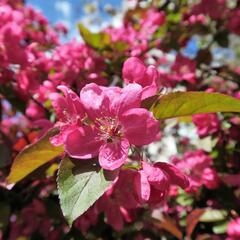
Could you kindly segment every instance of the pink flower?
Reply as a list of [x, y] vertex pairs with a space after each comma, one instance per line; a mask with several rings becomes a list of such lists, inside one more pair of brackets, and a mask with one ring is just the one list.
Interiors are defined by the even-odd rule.
[[155, 66], [151, 65], [147, 67], [145, 65], [139, 58], [135, 57], [129, 57], [124, 63], [122, 71], [122, 74], [124, 82], [128, 84], [131, 83], [136, 83], [140, 84], [143, 88], [142, 98], [146, 98], [151, 96], [155, 94], [159, 88], [157, 84], [157, 83], [159, 76], [158, 71]]
[[179, 82], [184, 80], [192, 84], [194, 84], [196, 81], [195, 70], [196, 72], [196, 64], [195, 60], [193, 60], [180, 54], [179, 53], [176, 57], [175, 61], [171, 69], [173, 72], [173, 74], [171, 76], [172, 80]]
[[45, 117], [45, 114], [44, 107], [41, 107], [43, 106], [37, 104], [37, 103], [33, 101], [29, 101], [29, 103], [26, 110], [26, 116], [30, 117], [32, 120], [36, 120], [41, 119]]
[[[124, 88], [112, 87], [104, 88], [93, 83], [85, 86], [81, 91], [80, 98], [74, 93], [69, 90], [65, 87], [60, 87], [64, 91], [65, 97], [59, 97], [54, 101], [54, 105], [60, 120], [59, 124], [61, 128], [60, 134], [54, 137], [52, 141], [55, 145], [64, 143], [65, 150], [71, 157], [83, 159], [91, 158], [99, 155], [99, 163], [104, 169], [113, 170], [118, 168], [123, 165], [127, 158], [130, 145], [134, 145], [141, 146], [153, 142], [156, 138], [159, 128], [159, 124], [150, 112], [140, 107], [142, 90], [141, 86], [137, 84], [130, 84]], [[82, 107], [84, 107], [85, 114]]]
[[192, 15], [190, 13], [190, 17], [189, 14], [187, 14], [184, 16], [183, 23], [186, 25], [191, 25], [198, 24], [205, 25], [207, 23], [207, 19], [205, 15], [202, 14]]
[[176, 168], [169, 164], [161, 162], [156, 163], [152, 165], [146, 162], [142, 162], [142, 170], [139, 171], [135, 178], [135, 186], [140, 202], [147, 202], [155, 204], [160, 202], [164, 200], [169, 192], [171, 183], [173, 185], [177, 185], [183, 188], [187, 188], [189, 184], [188, 178]]
[[236, 240], [240, 239], [240, 218], [238, 218], [236, 219], [231, 221], [228, 225], [227, 232], [228, 236], [227, 240]]
[[193, 191], [193, 192], [197, 191], [199, 187], [203, 186], [203, 185], [210, 189], [214, 189], [218, 187], [219, 185], [219, 178], [216, 171], [213, 167], [211, 167], [212, 163], [212, 159], [206, 154], [203, 151], [199, 150], [198, 151], [192, 152], [186, 152], [183, 157], [183, 159], [178, 159], [180, 158], [175, 157], [172, 159], [172, 163], [179, 169], [187, 174], [189, 178], [190, 182], [190, 186], [188, 190], [189, 191]]
[[60, 133], [51, 138], [51, 143], [56, 146], [64, 144], [69, 133], [77, 128], [81, 126], [81, 121], [84, 117], [84, 110], [79, 98], [76, 93], [75, 93], [69, 89], [65, 86], [59, 86], [58, 88], [64, 93], [64, 97], [58, 94], [51, 94], [50, 97], [52, 100], [53, 108], [54, 106], [59, 121], [58, 121], [57, 125], [58, 125], [60, 129]]
[[200, 137], [204, 137], [212, 134], [215, 133], [220, 130], [220, 121], [219, 121], [216, 113], [211, 113], [209, 114], [199, 114], [195, 115], [192, 117], [193, 121], [197, 128], [197, 132]]

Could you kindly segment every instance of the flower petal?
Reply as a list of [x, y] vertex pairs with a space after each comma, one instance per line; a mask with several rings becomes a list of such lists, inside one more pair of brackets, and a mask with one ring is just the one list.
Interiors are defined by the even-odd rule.
[[125, 139], [122, 140], [122, 141], [110, 143], [107, 143], [101, 146], [99, 153], [99, 162], [102, 167], [107, 170], [114, 170], [118, 168], [123, 165], [128, 156], [129, 142]]
[[159, 131], [159, 121], [155, 120], [152, 114], [152, 113], [145, 109], [139, 108], [133, 108], [126, 112], [120, 117], [120, 121], [122, 124], [124, 128], [125, 137], [129, 140], [130, 144], [139, 145], [145, 145], [150, 143], [156, 140], [157, 135]]
[[139, 171], [135, 177], [134, 182], [136, 192], [138, 197], [140, 201], [141, 202], [145, 202], [149, 200], [150, 196], [150, 190], [151, 188], [146, 175], [144, 172], [145, 171]]
[[140, 85], [136, 84], [130, 84], [128, 85], [122, 89], [121, 93], [119, 96], [114, 98], [112, 104], [111, 103], [111, 108], [113, 109], [115, 114], [119, 115], [132, 108], [136, 108], [140, 107], [141, 102], [142, 88]]
[[96, 135], [92, 128], [90, 127], [83, 127], [75, 130], [69, 134], [66, 138], [65, 145], [65, 149], [66, 151], [70, 156], [75, 158], [86, 159], [94, 157], [98, 154], [100, 146], [101, 146], [102, 142], [96, 139]]
[[146, 175], [148, 180], [151, 185], [160, 190], [163, 190], [168, 189], [170, 181], [169, 178], [168, 174], [167, 174], [159, 167], [155, 165], [157, 164], [152, 165], [146, 162], [142, 162], [143, 172], [144, 170], [145, 175]]
[[184, 189], [188, 187], [189, 187], [189, 181], [186, 175], [181, 172], [180, 170], [173, 166], [173, 165], [161, 162], [159, 162], [154, 165], [157, 166], [167, 173], [169, 176], [169, 177], [171, 184], [177, 185]]
[[139, 58], [135, 57], [130, 57], [124, 62], [122, 71], [122, 75], [125, 82], [126, 83], [130, 83], [137, 82], [141, 83], [142, 81], [143, 76], [144, 76], [147, 69], [147, 68], [144, 64]]
[[84, 114], [84, 109], [77, 94], [68, 88], [68, 87], [62, 85], [57, 88], [60, 89], [64, 94], [64, 96], [54, 93], [50, 95], [50, 99], [52, 100], [52, 104], [60, 121], [72, 123], [77, 121], [79, 118], [83, 118]]
[[103, 114], [108, 115], [109, 111], [109, 99], [106, 94], [104, 94], [103, 88], [94, 83], [90, 83], [92, 84], [88, 84], [83, 88], [82, 89], [80, 93], [80, 97], [81, 101], [85, 108], [89, 116], [93, 119], [94, 119], [101, 116]]

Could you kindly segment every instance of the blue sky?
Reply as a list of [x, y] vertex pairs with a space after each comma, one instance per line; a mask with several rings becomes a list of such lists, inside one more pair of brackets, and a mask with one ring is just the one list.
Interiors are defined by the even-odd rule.
[[[39, 10], [47, 17], [50, 23], [62, 22], [69, 28], [70, 32], [68, 39], [74, 37], [79, 36], [76, 27], [76, 23], [80, 21], [89, 26], [93, 30], [97, 30], [101, 28], [112, 21], [112, 16], [104, 11], [104, 6], [108, 5], [114, 7], [117, 11], [121, 10], [122, 2], [121, 0], [97, 0], [93, 1], [85, 0], [26, 0], [27, 4], [30, 5]], [[86, 12], [87, 5], [90, 9], [92, 5], [96, 10], [94, 13], [90, 14]]]

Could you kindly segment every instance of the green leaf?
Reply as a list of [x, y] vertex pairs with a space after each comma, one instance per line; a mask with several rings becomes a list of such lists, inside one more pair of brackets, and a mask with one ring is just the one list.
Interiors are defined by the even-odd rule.
[[212, 227], [213, 232], [216, 234], [222, 234], [226, 233], [228, 224], [228, 221], [224, 221], [219, 223], [218, 223]]
[[78, 26], [78, 28], [82, 37], [85, 42], [85, 43], [94, 48], [101, 50], [110, 45], [111, 41], [111, 38], [109, 34], [103, 32], [95, 33], [90, 32], [83, 24], [79, 23]]
[[221, 221], [225, 219], [226, 219], [227, 215], [227, 211], [226, 210], [210, 209], [206, 209], [202, 216], [200, 217], [199, 221], [202, 222], [216, 222]]
[[240, 100], [237, 99], [230, 96], [218, 93], [196, 92], [176, 92], [160, 96], [153, 104], [150, 109], [153, 113], [156, 119], [165, 119], [192, 115], [197, 114], [217, 112], [240, 112]]
[[63, 213], [67, 220], [70, 226], [73, 222], [73, 221], [81, 215], [93, 205], [95, 201], [99, 199], [111, 184], [113, 179], [109, 172], [106, 172], [98, 166], [95, 161], [89, 160], [70, 160], [67, 156], [61, 162], [58, 174], [58, 188], [60, 203]]
[[194, 200], [192, 196], [184, 192], [183, 192], [179, 194], [176, 199], [176, 202], [182, 206], [189, 206], [193, 204]]
[[46, 163], [50, 161], [64, 152], [64, 150], [62, 146], [56, 147], [51, 144], [49, 140], [49, 138], [57, 134], [58, 133], [58, 129], [54, 128], [50, 130], [44, 135], [44, 136], [35, 143], [28, 146], [21, 151], [17, 156], [14, 161], [9, 175], [7, 179], [9, 183], [15, 183], [21, 180], [39, 167]]

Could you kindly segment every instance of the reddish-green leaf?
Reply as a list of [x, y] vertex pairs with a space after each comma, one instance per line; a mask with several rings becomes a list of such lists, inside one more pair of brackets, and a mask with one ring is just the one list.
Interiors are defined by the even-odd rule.
[[163, 229], [168, 232], [170, 233], [178, 239], [182, 239], [182, 237], [183, 237], [181, 232], [176, 225], [173, 220], [169, 217], [164, 217], [164, 218], [160, 220], [153, 218], [152, 219], [153, 223], [155, 227]]
[[58, 147], [53, 146], [50, 142], [49, 138], [57, 134], [58, 130], [58, 129], [54, 128], [54, 129], [49, 130], [40, 140], [35, 143], [28, 146], [20, 152], [14, 161], [9, 175], [7, 179], [9, 183], [15, 183], [19, 181], [35, 170], [42, 165], [50, 161], [56, 157], [63, 153], [63, 151], [64, 151], [62, 146]]
[[186, 222], [187, 224], [186, 229], [187, 239], [191, 239], [191, 236], [195, 228], [199, 221], [201, 216], [202, 216], [205, 211], [205, 209], [196, 209], [192, 211], [187, 217]]

